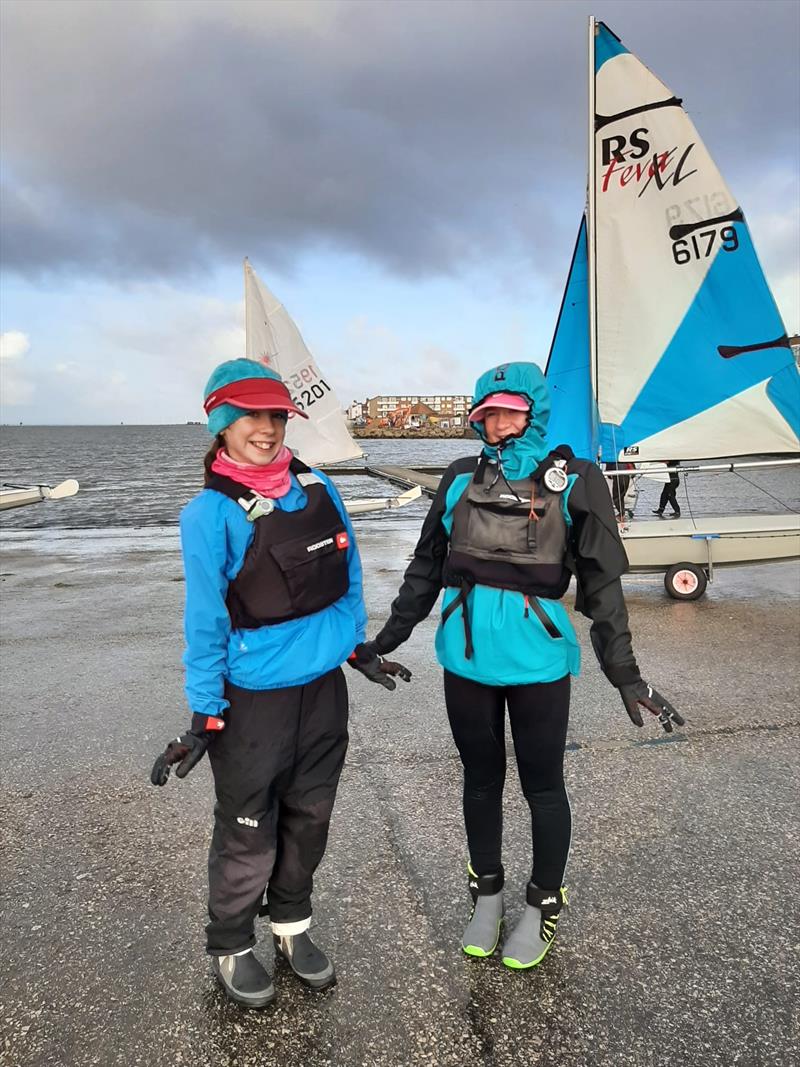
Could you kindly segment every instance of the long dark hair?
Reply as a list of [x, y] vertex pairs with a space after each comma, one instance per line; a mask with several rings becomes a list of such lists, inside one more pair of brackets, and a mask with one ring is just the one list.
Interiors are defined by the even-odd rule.
[[211, 446], [205, 455], [204, 460], [204, 486], [208, 486], [212, 475], [212, 464], [220, 449], [224, 447], [224, 440], [221, 433], [216, 435]]

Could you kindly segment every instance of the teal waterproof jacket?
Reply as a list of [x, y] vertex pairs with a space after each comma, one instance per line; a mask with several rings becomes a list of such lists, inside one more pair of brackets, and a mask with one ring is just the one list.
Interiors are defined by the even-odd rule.
[[[580, 673], [580, 648], [570, 619], [561, 601], [537, 598], [559, 637], [552, 637], [534, 612], [526, 611], [522, 593], [477, 584], [468, 594], [468, 612], [472, 634], [473, 654], [467, 657], [460, 608], [438, 627], [435, 641], [437, 658], [444, 669], [487, 685], [503, 686], [552, 681]], [[612, 685], [623, 685], [640, 677], [632, 649], [620, 577], [628, 567], [603, 473], [592, 461], [577, 459], [566, 449], [568, 485], [561, 498], [568, 532], [567, 563], [577, 579], [577, 609], [592, 619], [591, 642]], [[407, 639], [415, 625], [429, 614], [442, 592], [454, 507], [467, 488], [480, 458], [474, 456], [454, 461], [443, 475], [389, 618], [375, 640], [378, 651], [387, 655]], [[531, 416], [524, 432], [498, 449], [485, 441], [483, 423], [472, 423], [484, 441], [483, 454], [499, 462], [509, 481], [530, 477], [550, 464], [546, 435], [550, 406], [548, 386], [539, 367], [530, 363], [509, 363], [492, 369], [478, 379], [474, 395], [474, 406], [494, 392], [522, 394], [531, 405]], [[455, 588], [445, 588], [441, 607], [443, 611], [460, 592]]]

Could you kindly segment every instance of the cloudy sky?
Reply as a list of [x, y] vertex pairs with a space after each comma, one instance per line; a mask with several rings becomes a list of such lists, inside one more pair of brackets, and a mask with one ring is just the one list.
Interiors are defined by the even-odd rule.
[[800, 330], [799, 208], [800, 200], [800, 6], [793, 0], [610, 0], [606, 1], [430, 0], [172, 0], [4, 0], [2, 7], [2, 280], [1, 419], [5, 422], [180, 422], [201, 417], [202, 384], [216, 361], [243, 354], [242, 257], [246, 254], [295, 319], [343, 402], [381, 391], [470, 391], [476, 372], [498, 360], [546, 358], [583, 201], [585, 185], [586, 16], [598, 15], [680, 96], [745, 213], [789, 332]]

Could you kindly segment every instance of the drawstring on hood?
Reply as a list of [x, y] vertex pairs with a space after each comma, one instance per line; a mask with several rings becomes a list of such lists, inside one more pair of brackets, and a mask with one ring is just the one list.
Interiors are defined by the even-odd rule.
[[530, 413], [526, 427], [521, 433], [508, 438], [495, 446], [486, 441], [484, 422], [478, 420], [471, 423], [484, 443], [483, 454], [498, 464], [499, 476], [512, 481], [530, 476], [549, 453], [546, 437], [550, 410], [550, 394], [544, 375], [538, 365], [526, 362], [500, 364], [481, 375], [475, 384], [473, 408], [477, 408], [488, 396], [499, 393], [514, 394], [523, 397], [530, 405]]

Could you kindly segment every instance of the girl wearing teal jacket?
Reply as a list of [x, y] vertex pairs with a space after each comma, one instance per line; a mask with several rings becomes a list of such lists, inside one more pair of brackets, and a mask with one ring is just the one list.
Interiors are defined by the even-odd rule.
[[634, 657], [620, 577], [628, 567], [608, 490], [600, 469], [590, 461], [575, 458], [566, 445], [551, 452], [545, 442], [550, 403], [544, 375], [534, 363], [508, 363], [492, 369], [477, 379], [470, 421], [484, 443], [481, 455], [455, 461], [443, 476], [386, 625], [365, 648], [382, 656], [398, 647], [430, 612], [444, 588], [441, 620], [435, 640], [437, 658], [443, 669], [447, 714], [464, 769], [463, 807], [469, 852], [468, 876], [474, 906], [462, 940], [463, 951], [474, 958], [492, 956], [499, 943], [504, 914], [502, 850], [502, 798], [506, 768], [504, 721], [508, 711], [519, 775], [532, 818], [533, 861], [524, 914], [503, 945], [502, 962], [511, 969], [528, 969], [540, 963], [552, 945], [566, 892], [562, 884], [571, 838], [571, 813], [563, 776], [571, 677], [579, 673], [581, 651], [561, 600], [573, 575], [577, 581], [577, 609], [592, 619], [591, 640], [605, 674], [619, 691], [632, 722], [641, 727], [640, 705], [656, 715], [667, 732], [684, 719], [642, 679]]

